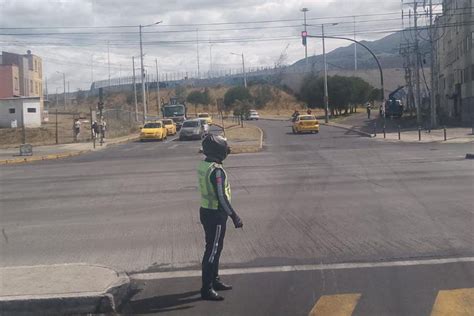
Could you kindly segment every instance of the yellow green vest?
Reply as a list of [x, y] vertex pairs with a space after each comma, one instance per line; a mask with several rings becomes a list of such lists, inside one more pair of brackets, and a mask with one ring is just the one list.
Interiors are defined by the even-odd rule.
[[219, 204], [217, 194], [211, 182], [210, 178], [213, 171], [217, 168], [221, 168], [226, 176], [225, 183], [225, 193], [229, 202], [231, 199], [231, 191], [230, 186], [227, 179], [227, 176], [221, 164], [213, 162], [201, 161], [198, 167], [198, 174], [199, 184], [201, 195], [201, 207], [209, 209], [217, 210]]

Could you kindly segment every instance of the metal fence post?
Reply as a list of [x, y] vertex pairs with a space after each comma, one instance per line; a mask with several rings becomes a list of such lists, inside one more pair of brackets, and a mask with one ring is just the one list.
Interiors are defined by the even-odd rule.
[[444, 141], [448, 140], [447, 139], [447, 130], [445, 125], [443, 129], [444, 135]]
[[375, 138], [377, 136], [376, 129], [376, 122], [374, 122], [374, 131], [373, 132]]
[[401, 134], [400, 125], [398, 125], [398, 140], [401, 140]]
[[386, 128], [384, 124], [383, 129], [384, 140], [386, 137]]
[[418, 130], [418, 136], [420, 142], [421, 140], [421, 128], [419, 125]]

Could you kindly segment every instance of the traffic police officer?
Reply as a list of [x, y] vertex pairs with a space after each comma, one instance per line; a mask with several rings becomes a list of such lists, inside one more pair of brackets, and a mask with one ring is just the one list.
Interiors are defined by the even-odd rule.
[[228, 179], [222, 163], [230, 152], [230, 149], [225, 139], [221, 136], [210, 134], [204, 138], [202, 145], [203, 152], [206, 157], [198, 166], [198, 177], [201, 196], [200, 219], [204, 229], [206, 246], [202, 262], [202, 280], [201, 297], [205, 300], [220, 301], [225, 299], [215, 291], [229, 290], [233, 287], [220, 281], [218, 270], [220, 255], [223, 248], [223, 242], [225, 234], [227, 218], [231, 217], [236, 228], [244, 227], [242, 221], [230, 204], [231, 198], [231, 191]]

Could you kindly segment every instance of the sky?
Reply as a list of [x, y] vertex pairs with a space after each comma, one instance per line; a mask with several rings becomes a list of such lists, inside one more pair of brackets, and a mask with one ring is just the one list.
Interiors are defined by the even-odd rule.
[[[379, 39], [402, 27], [400, 0], [326, 0], [310, 1], [288, 0], [201, 0], [148, 1], [130, 0], [0, 0], [0, 50], [24, 54], [28, 49], [43, 59], [44, 76], [48, 81], [49, 94], [62, 90], [62, 73], [65, 73], [71, 92], [80, 89], [89, 89], [92, 80], [105, 80], [109, 77], [108, 59], [110, 55], [110, 77], [132, 75], [132, 55], [136, 60], [135, 68], [139, 67], [139, 25], [147, 25], [161, 21], [161, 24], [143, 27], [144, 64], [149, 73], [155, 73], [155, 60], [157, 58], [160, 75], [178, 73], [196, 77], [198, 68], [197, 55], [199, 51], [200, 77], [207, 77], [210, 71], [236, 70], [241, 68], [241, 57], [234, 54], [244, 54], [246, 67], [273, 66], [277, 64], [291, 64], [305, 56], [300, 35], [303, 28], [303, 14], [300, 8], [308, 8], [307, 16], [308, 34], [321, 35], [321, 23], [325, 23], [326, 35], [354, 36], [354, 20], [357, 39], [370, 40]], [[311, 39], [308, 43], [308, 55], [322, 54], [321, 40]], [[347, 42], [336, 40], [326, 40], [327, 52], [342, 46], [348, 46]]]

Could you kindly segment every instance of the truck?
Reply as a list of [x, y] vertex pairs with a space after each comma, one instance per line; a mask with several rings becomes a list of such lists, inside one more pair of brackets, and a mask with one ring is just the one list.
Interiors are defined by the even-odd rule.
[[181, 103], [179, 102], [178, 98], [174, 97], [171, 97], [169, 103], [162, 106], [162, 112], [163, 118], [168, 119], [172, 119], [176, 124], [177, 130], [179, 130], [182, 126], [183, 122], [187, 119], [186, 117], [187, 111], [185, 102]]
[[[402, 101], [396, 98], [395, 96], [398, 92], [404, 88], [404, 86], [401, 86], [389, 94], [388, 99], [385, 103], [384, 107], [380, 109], [380, 115], [382, 116], [385, 114], [385, 117], [396, 117], [400, 118], [403, 114], [404, 108]], [[385, 110], [385, 113], [382, 112]]]

